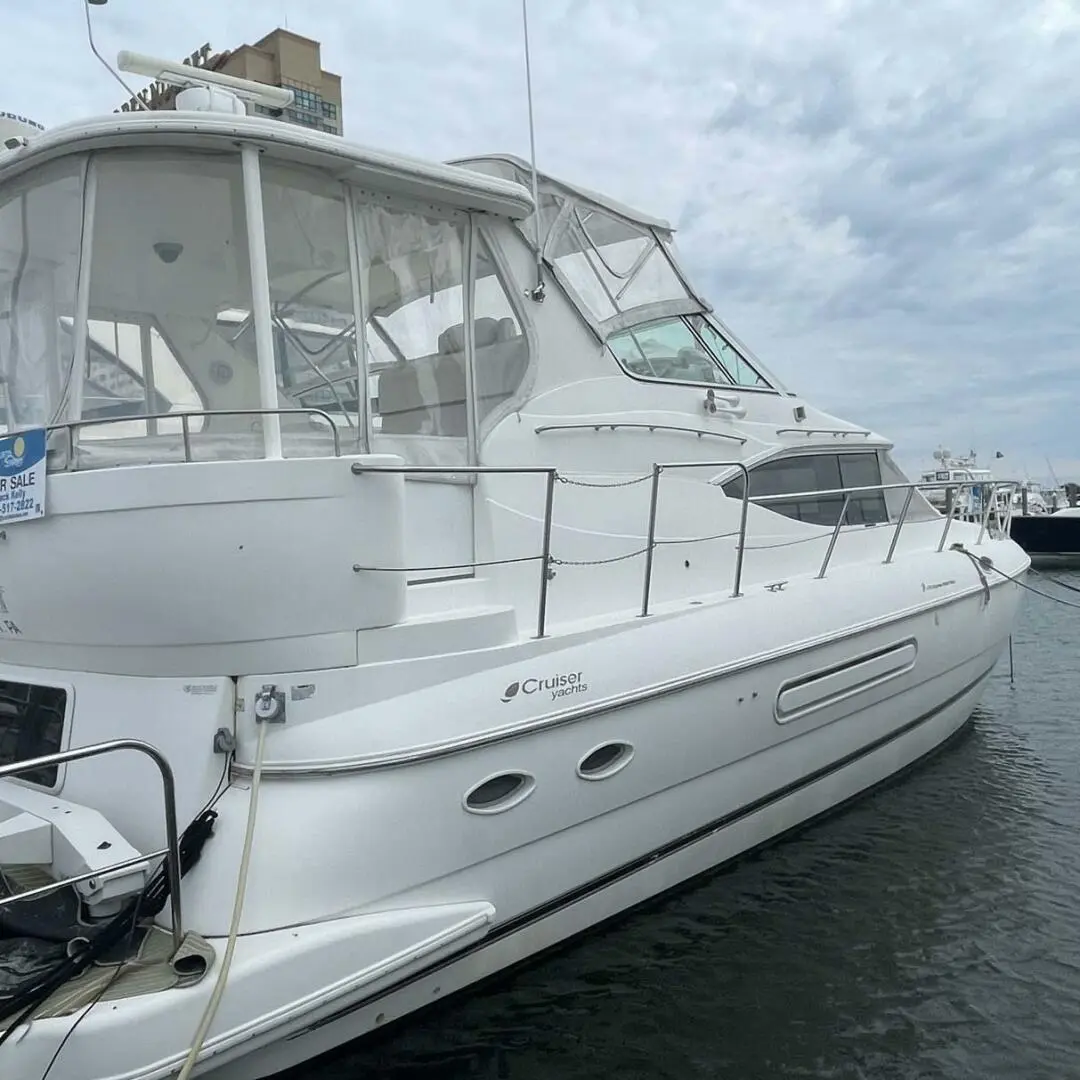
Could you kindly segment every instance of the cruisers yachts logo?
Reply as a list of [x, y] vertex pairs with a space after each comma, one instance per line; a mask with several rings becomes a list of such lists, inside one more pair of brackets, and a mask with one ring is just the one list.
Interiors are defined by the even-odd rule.
[[550, 694], [550, 701], [574, 694], [587, 692], [589, 686], [583, 681], [581, 671], [571, 673], [560, 673], [549, 677], [541, 678], [530, 677], [523, 680], [510, 683], [503, 692], [501, 700], [506, 703], [521, 695]]

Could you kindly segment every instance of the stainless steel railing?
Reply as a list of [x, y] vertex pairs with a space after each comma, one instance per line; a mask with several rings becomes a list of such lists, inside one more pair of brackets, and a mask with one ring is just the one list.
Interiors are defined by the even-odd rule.
[[615, 422], [558, 423], [541, 425], [534, 428], [534, 433], [538, 435], [550, 432], [585, 431], [591, 432], [636, 430], [654, 433], [658, 431], [666, 433], [689, 434], [698, 438], [707, 437], [717, 438], [742, 445], [749, 441], [747, 437], [708, 429], [658, 423], [632, 422]]
[[326, 421], [332, 438], [335, 458], [341, 456], [340, 433], [330, 414], [321, 409], [310, 407], [289, 407], [272, 409], [256, 408], [180, 411], [119, 417], [98, 417], [65, 422], [48, 426], [45, 431], [49, 434], [63, 430], [67, 437], [67, 459], [61, 471], [77, 471], [75, 450], [78, 440], [77, 435], [83, 428], [135, 422], [168, 420], [180, 422], [185, 464], [192, 462], [192, 434], [190, 426], [192, 420], [198, 418], [274, 415], [278, 416], [301, 415], [314, 416]]
[[171, 929], [174, 951], [182, 944], [181, 870], [175, 796], [175, 782], [171, 767], [162, 753], [149, 743], [132, 739], [119, 739], [19, 761], [0, 767], [0, 780], [43, 768], [126, 750], [143, 754], [153, 761], [161, 776], [165, 815], [166, 845], [164, 849], [51, 883], [46, 886], [0, 898], [0, 908], [52, 893], [68, 886], [114, 871], [128, 868], [164, 856], [170, 895]]
[[[741, 509], [738, 533], [723, 534], [736, 539], [732, 598], [740, 597], [745, 557], [749, 503], [765, 504], [803, 499], [842, 498], [841, 511], [827, 541], [827, 548], [816, 578], [824, 578], [837, 546], [853, 496], [894, 491], [905, 491], [904, 504], [893, 528], [884, 564], [892, 562], [916, 492], [946, 488], [949, 505], [936, 551], [943, 551], [958, 505], [954, 493], [970, 487], [989, 488], [976, 545], [983, 543], [992, 515], [997, 509], [997, 491], [1016, 489], [1017, 481], [922, 481], [868, 485], [750, 497], [750, 472], [741, 461], [685, 461], [653, 464], [645, 548], [631, 555], [645, 555], [640, 615], [645, 618], [649, 613], [655, 552], [657, 546], [656, 527], [660, 479], [666, 471], [695, 468], [738, 469], [742, 479]], [[542, 551], [536, 556], [461, 565], [473, 568], [538, 560], [541, 565], [536, 637], [545, 637], [550, 582], [554, 563], [551, 547], [555, 482], [564, 479], [553, 467], [477, 466], [368, 466], [356, 461], [352, 466], [353, 474], [384, 473], [415, 475], [543, 475], [547, 478], [542, 533]], [[451, 569], [439, 567], [357, 567], [356, 571], [406, 572]], [[1011, 497], [1005, 518], [997, 521], [998, 528], [1007, 536], [1012, 508]], [[701, 537], [673, 543], [721, 537]], [[849, 529], [866, 527], [849, 523]]]
[[698, 467], [711, 468], [738, 468], [742, 474], [743, 488], [740, 524], [736, 554], [732, 597], [740, 596], [749, 501], [749, 471], [743, 463], [736, 461], [714, 461], [710, 462], [674, 462], [654, 464], [653, 470], [647, 533], [646, 559], [642, 592], [642, 601], [640, 615], [644, 617], [648, 616], [654, 553], [656, 545], [655, 533], [660, 479], [664, 471]]

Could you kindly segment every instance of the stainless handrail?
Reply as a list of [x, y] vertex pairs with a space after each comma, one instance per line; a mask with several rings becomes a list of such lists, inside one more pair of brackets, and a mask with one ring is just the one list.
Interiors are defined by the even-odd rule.
[[[162, 781], [166, 834], [165, 863], [170, 892], [171, 926], [174, 950], [179, 950], [183, 939], [181, 897], [181, 871], [175, 797], [175, 782], [170, 764], [157, 748], [144, 741], [131, 739], [119, 739], [20, 761], [0, 767], [0, 780], [43, 768], [123, 750], [131, 750], [149, 756], [157, 767]], [[59, 881], [28, 893], [20, 893], [0, 899], [0, 907], [56, 891], [71, 884], [157, 857], [160, 851], [133, 860], [126, 860], [91, 873]]]
[[351, 467], [352, 474], [359, 475], [370, 473], [448, 475], [463, 473], [474, 475], [543, 475], [547, 477], [543, 526], [542, 552], [540, 558], [540, 576], [536, 638], [545, 638], [549, 582], [551, 578], [551, 538], [554, 496], [554, 486], [559, 472], [553, 467], [531, 466], [518, 467], [512, 466], [411, 466], [407, 465], [397, 466], [366, 465], [362, 462], [354, 462]]
[[831, 435], [845, 437], [850, 435], [865, 438], [873, 435], [871, 431], [863, 429], [840, 429], [792, 427], [776, 428], [776, 434], [795, 433], [809, 435]]
[[97, 417], [50, 425], [45, 428], [47, 435], [60, 430], [67, 433], [68, 460], [63, 471], [78, 471], [75, 462], [76, 435], [81, 428], [141, 421], [180, 420], [185, 463], [192, 462], [190, 422], [193, 418], [221, 417], [234, 416], [301, 415], [316, 416], [326, 421], [332, 435], [335, 457], [341, 457], [340, 433], [330, 414], [320, 408], [304, 407], [271, 409], [257, 408], [198, 410], [143, 414], [120, 417]]
[[675, 425], [625, 422], [584, 422], [580, 423], [549, 424], [537, 426], [533, 431], [537, 435], [553, 431], [564, 431], [585, 430], [598, 432], [604, 429], [614, 431], [618, 429], [632, 429], [692, 434], [698, 437], [706, 436], [719, 438], [743, 445], [749, 440], [745, 437], [716, 431]]
[[656, 545], [655, 532], [660, 477], [664, 470], [687, 468], [739, 468], [743, 479], [743, 491], [740, 524], [737, 547], [732, 599], [740, 596], [749, 500], [749, 471], [744, 463], [728, 461], [707, 462], [682, 462], [654, 463], [645, 554], [646, 560], [642, 591], [641, 617], [648, 616], [654, 551]]

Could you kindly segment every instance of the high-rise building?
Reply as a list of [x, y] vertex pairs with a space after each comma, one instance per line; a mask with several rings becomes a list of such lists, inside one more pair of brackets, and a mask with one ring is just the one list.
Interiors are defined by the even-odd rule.
[[[253, 112], [276, 117], [284, 121], [339, 135], [343, 134], [341, 87], [341, 76], [322, 70], [320, 43], [279, 27], [250, 46], [246, 44], [230, 51], [213, 53], [208, 43], [184, 60], [189, 65], [293, 90], [294, 103], [283, 111], [255, 105]], [[178, 88], [155, 82], [137, 96], [149, 109], [172, 109]], [[132, 111], [141, 107], [132, 99], [121, 107], [121, 111]]]

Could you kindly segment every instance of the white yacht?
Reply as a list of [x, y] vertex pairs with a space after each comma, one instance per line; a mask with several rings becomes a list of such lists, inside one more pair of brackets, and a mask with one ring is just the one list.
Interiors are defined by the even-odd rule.
[[[967, 723], [1013, 627], [1028, 556], [986, 526], [941, 516], [895, 464], [887, 437], [826, 413], [776, 379], [727, 329], [681, 267], [668, 223], [499, 155], [435, 165], [243, 112], [266, 91], [191, 70], [175, 111], [114, 114], [12, 138], [0, 159], [0, 362], [5, 431], [0, 443], [0, 1076], [60, 1080], [268, 1077], [410, 1014], [829, 811], [932, 753]], [[146, 73], [147, 62], [122, 54], [121, 67]]]
[[934, 467], [923, 472], [921, 478], [924, 484], [931, 485], [926, 492], [927, 501], [939, 511], [969, 522], [982, 520], [985, 511], [989, 510], [996, 521], [1005, 522], [1015, 501], [1018, 509], [1020, 484], [1003, 484], [996, 480], [991, 469], [978, 465], [976, 452], [972, 450], [965, 456], [954, 456], [951, 450], [940, 447], [933, 453]]

